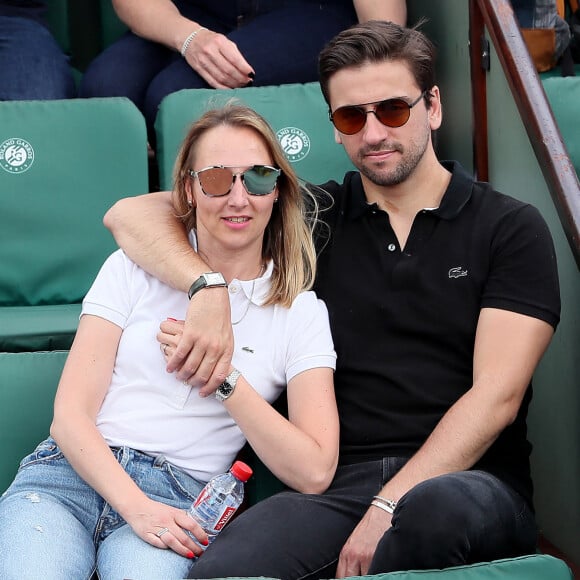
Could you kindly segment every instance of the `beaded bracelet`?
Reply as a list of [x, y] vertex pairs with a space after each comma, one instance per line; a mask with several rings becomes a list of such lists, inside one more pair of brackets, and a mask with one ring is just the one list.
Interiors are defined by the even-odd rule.
[[397, 506], [397, 502], [393, 500], [387, 499], [380, 496], [374, 496], [372, 502], [371, 500], [371, 505], [378, 507], [391, 514], [393, 514]]
[[180, 51], [183, 58], [185, 55], [189, 47], [189, 46], [197, 34], [202, 30], [207, 30], [207, 28], [205, 27], [200, 27], [200, 28], [190, 34], [185, 40]]

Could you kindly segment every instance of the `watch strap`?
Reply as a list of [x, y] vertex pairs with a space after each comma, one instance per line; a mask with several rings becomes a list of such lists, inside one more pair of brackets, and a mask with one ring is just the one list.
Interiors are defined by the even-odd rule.
[[209, 272], [203, 274], [197, 279], [193, 283], [190, 287], [188, 293], [188, 298], [191, 299], [197, 292], [206, 287], [226, 287], [227, 284], [222, 274], [218, 272]]

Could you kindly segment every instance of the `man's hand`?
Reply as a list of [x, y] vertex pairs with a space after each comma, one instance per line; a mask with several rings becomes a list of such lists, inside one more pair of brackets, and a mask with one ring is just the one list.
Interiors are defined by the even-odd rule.
[[222, 34], [216, 33], [210, 30], [204, 29], [198, 32], [185, 54], [187, 62], [212, 88], [221, 89], [245, 87], [253, 79], [254, 71], [238, 49], [237, 45]]
[[229, 300], [227, 288], [207, 288], [197, 293], [191, 300], [185, 321], [167, 320], [162, 323], [157, 338], [168, 357], [167, 372], [175, 372], [178, 379], [191, 385], [200, 387], [200, 396], [206, 396], [214, 392], [227, 376], [230, 368], [234, 344]]
[[351, 576], [361, 576], [367, 574], [378, 544], [384, 534], [391, 526], [391, 515], [381, 509], [371, 506], [363, 518], [354, 530], [341, 550], [335, 578], [343, 578]]

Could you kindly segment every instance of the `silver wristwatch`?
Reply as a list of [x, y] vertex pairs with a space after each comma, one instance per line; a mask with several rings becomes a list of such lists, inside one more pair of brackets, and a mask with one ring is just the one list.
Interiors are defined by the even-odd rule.
[[222, 402], [229, 398], [233, 394], [238, 380], [241, 374], [238, 370], [234, 369], [218, 387], [215, 393], [216, 399], [221, 402]]
[[188, 292], [189, 300], [199, 291], [204, 288], [209, 287], [227, 287], [227, 283], [223, 275], [219, 272], [211, 272], [202, 274], [197, 280], [193, 282]]

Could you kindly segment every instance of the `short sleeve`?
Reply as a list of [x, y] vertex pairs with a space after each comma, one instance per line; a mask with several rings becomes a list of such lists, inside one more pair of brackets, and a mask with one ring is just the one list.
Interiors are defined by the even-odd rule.
[[313, 368], [326, 367], [336, 369], [336, 355], [331, 334], [328, 313], [325, 303], [317, 298], [315, 292], [304, 292], [299, 295], [292, 304], [288, 318], [287, 336], [286, 378], [288, 382], [299, 373]]
[[543, 320], [556, 328], [560, 317], [560, 305], [559, 286], [556, 256], [553, 242], [548, 226], [536, 208], [530, 205], [524, 205], [513, 211], [506, 214], [498, 224], [492, 240], [490, 270], [487, 283], [482, 296], [482, 307], [488, 307], [508, 310]]

